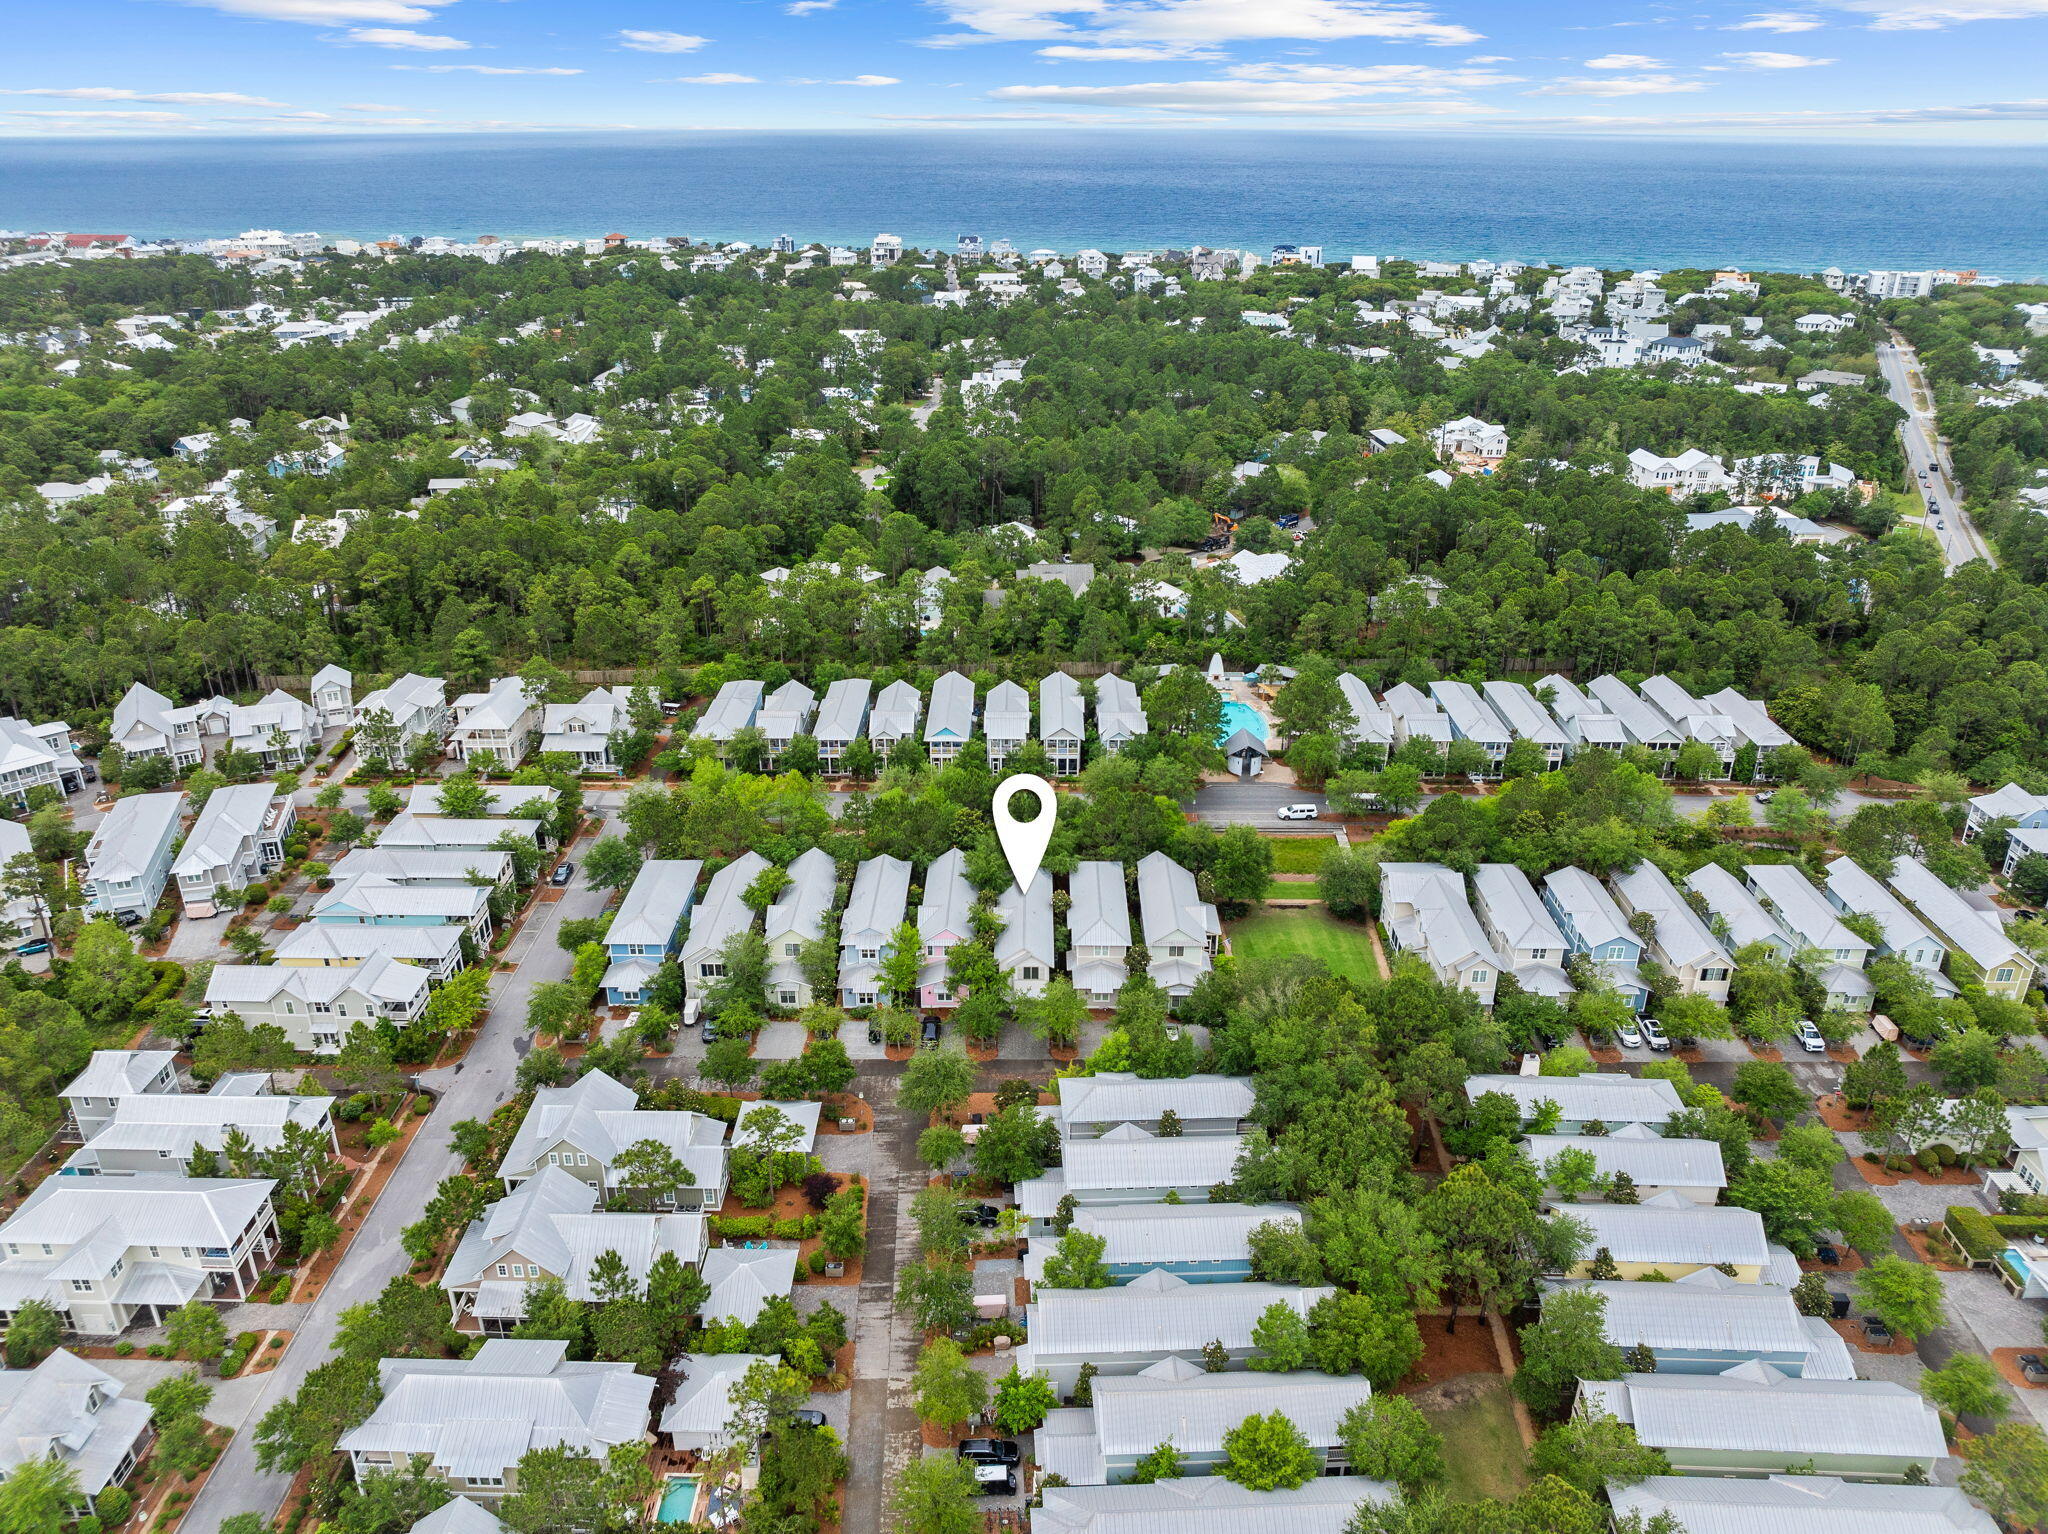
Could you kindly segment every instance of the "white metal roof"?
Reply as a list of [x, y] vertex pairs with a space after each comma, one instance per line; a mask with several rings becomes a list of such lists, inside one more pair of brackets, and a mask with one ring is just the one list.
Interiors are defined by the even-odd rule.
[[1757, 1480], [1685, 1476], [1656, 1476], [1626, 1486], [1611, 1482], [1607, 1490], [1616, 1516], [1670, 1514], [1686, 1534], [1996, 1534], [1998, 1526], [1957, 1488], [1852, 1482], [1825, 1476], [1775, 1476]]

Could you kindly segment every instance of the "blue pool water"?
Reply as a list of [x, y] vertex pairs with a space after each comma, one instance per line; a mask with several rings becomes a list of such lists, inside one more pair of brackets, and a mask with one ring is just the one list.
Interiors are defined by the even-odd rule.
[[1226, 699], [1222, 703], [1223, 717], [1222, 727], [1218, 739], [1219, 746], [1240, 730], [1248, 731], [1252, 736], [1263, 744], [1267, 738], [1266, 721], [1256, 710], [1241, 701]]
[[698, 1478], [686, 1475], [673, 1475], [668, 1477], [657, 1515], [657, 1522], [662, 1524], [685, 1523], [691, 1520], [696, 1499]]

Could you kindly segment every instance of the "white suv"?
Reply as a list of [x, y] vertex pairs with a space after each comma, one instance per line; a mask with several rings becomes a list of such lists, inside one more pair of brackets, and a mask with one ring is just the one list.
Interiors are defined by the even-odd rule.
[[1319, 808], [1311, 803], [1297, 803], [1282, 806], [1276, 811], [1278, 819], [1293, 821], [1318, 819]]
[[1801, 1020], [1797, 1032], [1798, 1040], [1805, 1051], [1811, 1053], [1824, 1053], [1827, 1047], [1827, 1043], [1813, 1022], [1809, 1020]]

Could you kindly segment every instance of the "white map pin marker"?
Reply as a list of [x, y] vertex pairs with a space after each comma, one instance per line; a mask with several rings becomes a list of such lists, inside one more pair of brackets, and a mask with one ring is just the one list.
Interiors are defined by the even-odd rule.
[[[1055, 824], [1056, 794], [1048, 780], [1034, 774], [1012, 774], [995, 789], [991, 812], [999, 841], [1020, 891], [1028, 891], [1040, 868]], [[1019, 793], [1035, 793], [1042, 807], [1035, 820], [1020, 821], [1011, 814], [1011, 800]]]

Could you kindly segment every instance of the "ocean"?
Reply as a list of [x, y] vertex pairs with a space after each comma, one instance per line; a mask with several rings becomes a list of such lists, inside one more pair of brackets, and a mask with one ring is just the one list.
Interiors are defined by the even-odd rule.
[[1971, 268], [2008, 278], [2048, 275], [2048, 149], [1335, 133], [845, 133], [737, 132], [232, 140], [8, 141], [0, 153], [0, 226], [196, 239], [260, 226], [343, 237], [604, 234], [766, 242], [777, 235], [859, 245], [886, 230], [917, 246], [951, 246], [963, 232], [1010, 239], [1017, 248], [1128, 250], [1195, 243], [1262, 250], [1277, 242], [1321, 245], [1331, 261], [1354, 255], [1515, 259], [1621, 268], [1727, 266], [1770, 270]]

